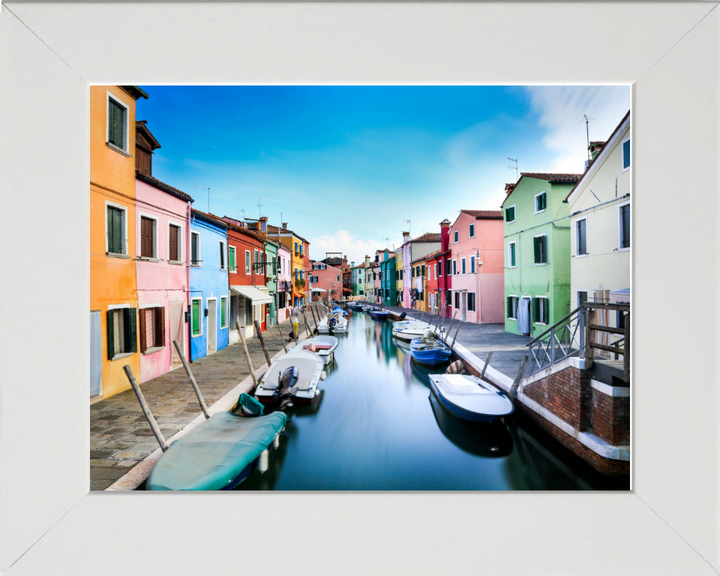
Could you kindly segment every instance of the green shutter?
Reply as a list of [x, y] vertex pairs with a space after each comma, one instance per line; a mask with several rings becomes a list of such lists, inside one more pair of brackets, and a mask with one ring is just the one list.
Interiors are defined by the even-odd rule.
[[200, 319], [199, 314], [200, 310], [199, 305], [200, 301], [194, 300], [192, 303], [192, 327], [193, 335], [197, 335], [200, 334]]
[[125, 325], [125, 351], [128, 352], [133, 353], [137, 352], [137, 308], [125, 308], [123, 310]]
[[235, 248], [230, 246], [229, 251], [229, 268], [231, 272], [235, 272]]
[[113, 319], [114, 311], [109, 309], [107, 312], [107, 321], [108, 355], [108, 359], [111, 360], [113, 359], [115, 346], [114, 331], [114, 317]]
[[225, 298], [221, 298], [221, 327], [226, 327], [226, 315], [227, 299]]
[[534, 238], [534, 260], [535, 264], [540, 262], [539, 257], [539, 238]]

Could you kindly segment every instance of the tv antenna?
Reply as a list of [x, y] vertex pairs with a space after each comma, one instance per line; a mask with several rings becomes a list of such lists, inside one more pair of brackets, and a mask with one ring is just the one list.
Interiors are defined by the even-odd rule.
[[408, 231], [410, 234], [411, 236], [411, 219], [406, 219], [403, 221], [408, 223]]
[[[590, 117], [585, 114], [584, 113], [583, 117], [586, 124], [586, 134], [587, 144], [588, 160], [591, 160], [590, 144], [589, 135], [589, 122], [592, 121], [597, 120], [596, 118]], [[580, 120], [579, 123], [583, 121], [584, 120]]]
[[210, 189], [209, 187], [201, 186], [196, 186], [197, 188], [206, 189], [208, 193], [208, 200], [207, 205], [208, 203], [207, 212], [209, 215], [210, 213], [209, 205], [210, 197]]
[[518, 167], [518, 159], [513, 159], [508, 157], [507, 159], [515, 164], [514, 166], [508, 166], [508, 168], [513, 169], [516, 171], [516, 183], [519, 178]]
[[259, 203], [258, 202], [259, 215], [258, 222], [261, 217], [261, 201], [260, 197], [258, 197], [252, 196], [253, 199], [258, 199]]

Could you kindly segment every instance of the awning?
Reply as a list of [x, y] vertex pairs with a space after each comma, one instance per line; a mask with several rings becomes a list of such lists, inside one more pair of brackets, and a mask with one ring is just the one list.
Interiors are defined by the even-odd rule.
[[253, 304], [261, 304], [273, 302], [273, 298], [260, 290], [252, 286], [234, 286], [230, 286], [231, 291], [247, 298], [253, 302]]
[[327, 290], [319, 288], [315, 288], [311, 289], [311, 292], [327, 292]]

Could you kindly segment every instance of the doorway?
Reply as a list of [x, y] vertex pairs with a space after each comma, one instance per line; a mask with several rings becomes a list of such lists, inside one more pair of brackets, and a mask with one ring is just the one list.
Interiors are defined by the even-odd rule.
[[208, 324], [208, 355], [217, 351], [217, 299], [213, 298], [214, 299], [208, 299]]
[[530, 336], [530, 297], [522, 297], [519, 303], [518, 310], [518, 329], [520, 334]]
[[173, 343], [176, 340], [180, 346], [181, 350], [185, 351], [184, 344], [184, 302], [170, 302], [170, 346], [172, 354], [171, 365], [172, 370], [182, 365], [179, 354]]
[[467, 293], [468, 292], [464, 291], [461, 294], [461, 318], [463, 322], [467, 321]]

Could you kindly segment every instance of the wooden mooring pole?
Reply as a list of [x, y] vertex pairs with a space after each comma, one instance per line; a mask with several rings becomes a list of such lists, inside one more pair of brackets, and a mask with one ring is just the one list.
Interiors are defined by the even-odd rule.
[[312, 337], [313, 335], [307, 317], [306, 313], [303, 313], [304, 322], [306, 329], [306, 339]]
[[528, 357], [529, 356], [525, 355], [522, 360], [517, 374], [511, 388], [509, 395], [510, 399], [514, 401], [517, 395], [517, 391], [524, 374], [527, 362], [528, 362]]
[[259, 321], [255, 318], [254, 323], [255, 331], [260, 341], [263, 352], [265, 356], [268, 367], [270, 366], [271, 362], [270, 358], [264, 339]]
[[244, 353], [253, 382], [256, 388], [258, 385], [258, 383], [253, 366], [248, 349], [246, 343], [244, 335], [238, 321], [236, 324], [240, 337]]
[[208, 410], [195, 378], [187, 361], [177, 340], [173, 340], [173, 344], [175, 347], [194, 390], [206, 419], [209, 418]]
[[141, 406], [141, 408], [163, 452], [167, 450], [168, 446], [150, 409], [146, 402], [137, 382], [129, 365], [125, 365], [123, 368], [130, 383], [136, 395]]
[[485, 363], [481, 372], [480, 379], [482, 380], [486, 371], [487, 367], [488, 367], [493, 354], [492, 350], [488, 355], [485, 361]]
[[462, 324], [462, 321], [459, 321], [458, 324], [452, 343], [450, 347], [451, 353], [454, 349], [454, 345], [456, 341], [459, 330]]
[[283, 335], [279, 323], [280, 325], [279, 319], [279, 315], [276, 313], [277, 324], [276, 325], [281, 336], [281, 343], [286, 354], [287, 352], [287, 348], [285, 343], [285, 339]]

